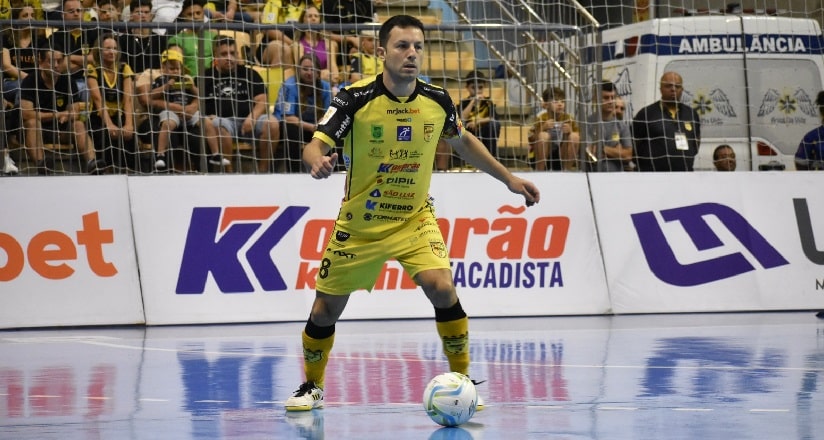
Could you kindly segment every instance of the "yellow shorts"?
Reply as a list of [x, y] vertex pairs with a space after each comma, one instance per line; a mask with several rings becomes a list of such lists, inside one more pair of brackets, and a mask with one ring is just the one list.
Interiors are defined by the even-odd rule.
[[423, 270], [450, 268], [448, 251], [432, 210], [425, 209], [412, 218], [400, 229], [385, 238], [370, 238], [360, 237], [336, 225], [323, 256], [317, 276], [316, 289], [321, 292], [334, 295], [346, 295], [360, 289], [371, 290], [387, 260], [396, 259], [412, 278]]

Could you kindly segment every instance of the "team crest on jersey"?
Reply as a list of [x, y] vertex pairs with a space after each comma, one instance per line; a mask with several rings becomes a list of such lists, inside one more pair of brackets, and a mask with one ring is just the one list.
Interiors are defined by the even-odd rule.
[[684, 126], [687, 131], [692, 131], [692, 124], [689, 122], [685, 122]]
[[424, 138], [425, 142], [430, 142], [432, 139], [434, 132], [434, 123], [425, 123], [424, 126]]
[[373, 124], [371, 127], [371, 134], [373, 138], [377, 139], [382, 138], [383, 134], [383, 125], [377, 125]]
[[59, 108], [60, 107], [64, 106], [65, 102], [63, 98], [62, 97], [58, 97], [56, 100], [56, 104]]
[[440, 258], [444, 258], [447, 256], [447, 252], [445, 243], [441, 241], [430, 241], [430, 247], [434, 255]]

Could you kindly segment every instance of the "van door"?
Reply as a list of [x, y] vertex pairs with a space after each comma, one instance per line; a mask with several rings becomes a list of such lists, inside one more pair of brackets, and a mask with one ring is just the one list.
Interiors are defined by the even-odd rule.
[[794, 154], [801, 140], [806, 133], [821, 124], [820, 118], [815, 103], [817, 93], [822, 90], [821, 73], [817, 64], [810, 59], [799, 58], [791, 59], [763, 58], [750, 55], [747, 59], [749, 86], [750, 114], [753, 143], [762, 142], [760, 149], [756, 144], [753, 153], [753, 169], [770, 168], [770, 163], [781, 162], [787, 170], [794, 170]]

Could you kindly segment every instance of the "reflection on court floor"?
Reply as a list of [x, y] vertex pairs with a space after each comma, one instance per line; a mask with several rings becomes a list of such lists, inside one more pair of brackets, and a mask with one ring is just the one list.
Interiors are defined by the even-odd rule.
[[433, 321], [425, 320], [340, 322], [326, 381], [326, 409], [287, 415], [281, 403], [302, 381], [299, 338], [303, 323], [244, 325], [34, 330], [0, 332], [0, 438], [17, 439], [394, 439], [703, 439], [815, 439], [824, 429], [824, 322], [810, 313], [770, 313], [496, 319], [471, 320], [472, 378], [487, 381], [479, 387], [488, 407], [460, 428], [439, 428], [422, 412], [421, 395], [428, 380], [446, 369]]

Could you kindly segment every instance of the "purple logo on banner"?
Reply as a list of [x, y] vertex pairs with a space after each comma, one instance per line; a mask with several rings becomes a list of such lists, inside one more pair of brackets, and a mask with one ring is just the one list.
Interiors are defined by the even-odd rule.
[[[652, 211], [632, 214], [631, 217], [648, 264], [655, 276], [666, 283], [678, 286], [695, 286], [736, 276], [756, 269], [745, 256], [737, 252], [693, 263], [683, 264], [678, 261], [654, 213]], [[754, 228], [738, 212], [727, 206], [715, 203], [704, 203], [695, 205], [659, 211], [665, 222], [679, 221], [699, 252], [720, 247], [725, 245], [705, 219], [706, 215], [716, 217], [765, 269], [789, 264], [787, 260]]]
[[282, 291], [288, 288], [269, 253], [310, 208], [300, 206], [291, 206], [282, 210], [279, 216], [271, 220], [279, 207], [202, 207], [193, 209], [179, 273], [176, 294], [200, 294], [204, 293], [207, 277], [210, 272], [222, 293], [251, 293], [254, 288], [240, 260], [240, 252], [258, 230], [271, 221], [245, 252], [245, 260], [264, 291]]

